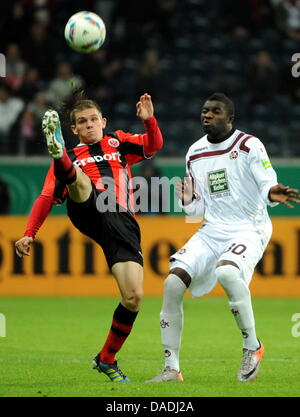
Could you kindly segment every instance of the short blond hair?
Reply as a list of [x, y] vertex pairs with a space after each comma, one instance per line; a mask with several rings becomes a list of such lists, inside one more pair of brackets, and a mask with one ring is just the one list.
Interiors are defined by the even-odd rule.
[[102, 116], [102, 111], [100, 107], [95, 101], [88, 99], [83, 99], [85, 100], [80, 100], [75, 103], [72, 107], [72, 109], [70, 112], [70, 120], [72, 125], [75, 125], [76, 123], [76, 112], [89, 108], [96, 108], [100, 113]]

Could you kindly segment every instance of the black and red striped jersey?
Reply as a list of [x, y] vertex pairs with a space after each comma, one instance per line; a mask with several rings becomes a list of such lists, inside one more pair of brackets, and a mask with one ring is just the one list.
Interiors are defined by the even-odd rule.
[[[129, 184], [132, 176], [130, 166], [152, 155], [144, 155], [144, 138], [146, 134], [137, 134], [127, 133], [121, 130], [117, 130], [116, 132], [105, 135], [100, 141], [93, 144], [80, 144], [73, 148], [67, 151], [69, 157], [75, 166], [80, 167], [85, 174], [89, 177], [97, 189], [102, 190], [106, 190], [104, 178], [112, 178], [114, 185], [116, 202], [131, 213], [134, 213], [133, 196], [133, 190], [130, 189]], [[58, 205], [62, 203], [67, 196], [67, 188], [63, 183], [56, 179], [54, 172], [54, 163], [52, 163], [46, 177], [41, 195], [54, 197]]]

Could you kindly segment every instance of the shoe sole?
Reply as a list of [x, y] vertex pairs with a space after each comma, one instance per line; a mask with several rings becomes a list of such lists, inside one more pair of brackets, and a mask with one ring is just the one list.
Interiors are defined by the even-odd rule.
[[170, 379], [162, 379], [162, 377], [158, 377], [148, 380], [144, 381], [147, 383], [152, 383], [169, 382], [183, 382], [183, 378], [181, 374], [176, 373], [172, 371], [172, 375], [170, 375]]
[[42, 125], [42, 129], [45, 136], [48, 150], [50, 155], [54, 158], [60, 158], [63, 153], [63, 148], [61, 144], [57, 140], [55, 136], [55, 132], [58, 127], [60, 127], [59, 118], [57, 112], [53, 111], [47, 111], [43, 118]]
[[170, 379], [166, 380], [146, 380], [145, 383], [159, 383], [174, 382], [183, 382], [183, 380], [177, 379]]

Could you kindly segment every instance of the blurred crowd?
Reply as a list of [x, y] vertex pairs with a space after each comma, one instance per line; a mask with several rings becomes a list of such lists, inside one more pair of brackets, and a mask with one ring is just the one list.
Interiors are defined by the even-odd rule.
[[[135, 132], [141, 131], [142, 127], [135, 114], [135, 103], [143, 92], [151, 94], [166, 143], [159, 156], [180, 157], [185, 154], [189, 145], [202, 135], [199, 116], [202, 103], [214, 91], [223, 91], [236, 102], [236, 127], [261, 138], [266, 145], [271, 156], [300, 156], [300, 77], [292, 77], [292, 55], [300, 51], [300, 0], [173, 0], [19, 0], [0, 3], [0, 52], [6, 56], [6, 77], [0, 78], [0, 154], [39, 155], [45, 154], [41, 133], [41, 119], [48, 106], [59, 109], [74, 88], [83, 88], [90, 97], [98, 102], [108, 120], [108, 131], [120, 129]], [[64, 27], [69, 17], [78, 10], [90, 10], [99, 14], [106, 24], [107, 38], [102, 48], [92, 54], [80, 54], [71, 50], [64, 41]], [[63, 120], [63, 131], [68, 147], [76, 144], [76, 139], [70, 132], [68, 120]]]

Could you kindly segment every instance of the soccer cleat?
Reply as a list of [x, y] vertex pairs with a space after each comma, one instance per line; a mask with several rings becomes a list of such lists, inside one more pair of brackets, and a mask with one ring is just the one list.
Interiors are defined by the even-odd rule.
[[101, 374], [101, 372], [105, 374], [109, 377], [112, 382], [130, 382], [129, 378], [125, 376], [121, 370], [119, 368], [116, 361], [112, 364], [106, 364], [102, 363], [99, 359], [99, 354], [93, 359], [92, 363], [93, 365], [93, 369], [97, 369]]
[[59, 159], [63, 156], [63, 152], [65, 147], [65, 143], [62, 134], [60, 121], [58, 113], [54, 110], [50, 109], [45, 112], [43, 117], [42, 124], [42, 129], [46, 139], [48, 151], [51, 157], [55, 159]]
[[264, 346], [258, 339], [259, 346], [256, 351], [243, 348], [243, 356], [240, 368], [238, 374], [237, 379], [242, 382], [246, 382], [254, 380], [257, 376], [259, 370], [260, 364], [264, 354]]
[[160, 374], [153, 378], [149, 380], [144, 381], [148, 383], [155, 382], [167, 382], [172, 381], [179, 382], [183, 382], [183, 378], [181, 372], [179, 372], [173, 369], [172, 370], [170, 366], [166, 366]]

